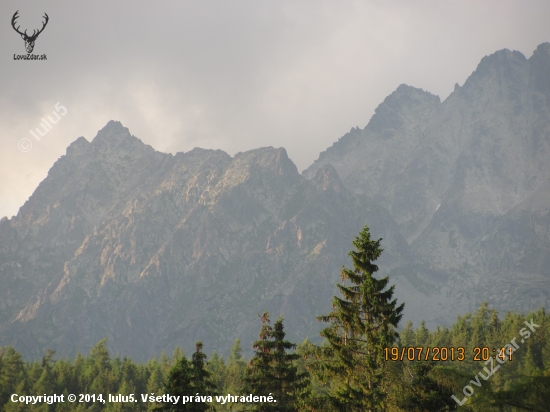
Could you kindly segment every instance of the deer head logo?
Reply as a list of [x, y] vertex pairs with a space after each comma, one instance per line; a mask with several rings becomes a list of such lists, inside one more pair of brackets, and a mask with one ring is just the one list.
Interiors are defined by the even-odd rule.
[[45, 22], [43, 22], [43, 26], [39, 31], [34, 30], [31, 36], [27, 35], [27, 30], [24, 32], [19, 31], [19, 26], [15, 27], [16, 21], [18, 17], [18, 11], [16, 11], [12, 19], [12, 26], [17, 33], [19, 33], [25, 42], [25, 46], [28, 53], [32, 53], [36, 39], [40, 33], [44, 30], [49, 20], [48, 14], [44, 13]]

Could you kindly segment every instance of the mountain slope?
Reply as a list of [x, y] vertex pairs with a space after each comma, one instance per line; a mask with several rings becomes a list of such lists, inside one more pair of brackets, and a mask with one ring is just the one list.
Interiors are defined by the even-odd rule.
[[[7, 234], [18, 230], [27, 232], [32, 244], [40, 244], [46, 237], [54, 244], [73, 232], [58, 230], [67, 221], [80, 221], [81, 231], [64, 253], [58, 252], [47, 275], [38, 276], [44, 251], [37, 249], [36, 263], [28, 263], [27, 285], [39, 279], [31, 293], [23, 295], [17, 286], [10, 286], [9, 293], [19, 298], [2, 327], [2, 344], [10, 344], [36, 358], [47, 346], [70, 356], [107, 336], [113, 351], [143, 360], [178, 345], [191, 348], [195, 341], [203, 339], [208, 348], [226, 352], [236, 337], [241, 337], [246, 348], [255, 338], [258, 327], [256, 315], [266, 309], [287, 317], [287, 330], [297, 339], [315, 335], [320, 327], [314, 317], [328, 311], [339, 271], [357, 231], [369, 220], [374, 234], [385, 238], [387, 268], [411, 260], [409, 248], [389, 214], [373, 202], [346, 190], [332, 166], [323, 167], [311, 181], [304, 179], [282, 149], [264, 148], [238, 154], [233, 158], [220, 151], [197, 149], [174, 156], [157, 153], [134, 138], [118, 122], [110, 122], [90, 144], [79, 138], [68, 150], [15, 219], [3, 221], [0, 233], [3, 245]], [[19, 254], [8, 255], [4, 266], [17, 266]], [[9, 280], [10, 273], [3, 270], [2, 279]]]
[[541, 44], [528, 61], [521, 53], [503, 50], [482, 59], [476, 71], [441, 104], [437, 97], [417, 89], [402, 85], [379, 106], [366, 128], [353, 130], [320, 155], [319, 159], [303, 173], [310, 178], [323, 164], [332, 164], [348, 187], [359, 193], [367, 193], [390, 210], [411, 242], [418, 236], [438, 207], [452, 193], [461, 198], [459, 191], [466, 191], [468, 198], [462, 200], [478, 210], [501, 214], [519, 203], [546, 179], [550, 170], [548, 134], [549, 127], [548, 82], [550, 43]]
[[427, 93], [402, 85], [381, 104], [365, 129], [353, 131], [322, 153], [317, 161], [303, 173], [309, 177], [322, 165], [332, 164], [350, 189], [357, 193], [365, 193], [377, 200], [390, 211], [412, 248], [413, 253], [424, 260], [434, 270], [447, 273], [454, 285], [450, 284], [439, 292], [445, 296], [466, 296], [471, 306], [487, 299], [503, 310], [528, 310], [550, 303], [550, 281], [548, 265], [550, 232], [548, 221], [550, 202], [550, 87], [550, 43], [543, 43], [528, 60], [521, 53], [502, 50], [484, 58], [462, 87], [456, 86], [454, 92], [440, 104]]

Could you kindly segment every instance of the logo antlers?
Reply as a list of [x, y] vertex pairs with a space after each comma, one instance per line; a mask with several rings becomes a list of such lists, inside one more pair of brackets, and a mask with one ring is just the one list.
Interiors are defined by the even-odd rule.
[[18, 17], [18, 11], [16, 11], [12, 19], [12, 26], [17, 33], [19, 33], [25, 42], [25, 46], [28, 53], [32, 53], [34, 47], [35, 41], [39, 34], [43, 31], [47, 24], [49, 20], [48, 14], [44, 13], [45, 23], [44, 21], [43, 26], [39, 31], [34, 30], [32, 35], [28, 37], [26, 29], [24, 33], [18, 30], [20, 26], [15, 27], [16, 21]]

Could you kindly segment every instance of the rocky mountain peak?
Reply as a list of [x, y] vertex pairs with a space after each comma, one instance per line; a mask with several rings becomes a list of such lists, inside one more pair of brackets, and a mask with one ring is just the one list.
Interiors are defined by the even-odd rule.
[[92, 143], [93, 147], [103, 153], [117, 152], [121, 151], [130, 152], [142, 151], [155, 152], [150, 146], [144, 144], [141, 140], [130, 134], [129, 129], [125, 127], [118, 121], [111, 120], [100, 130], [98, 132]]
[[550, 42], [546, 42], [539, 45], [529, 60], [533, 62], [541, 62], [537, 64], [541, 64], [545, 67], [550, 67]]
[[513, 89], [521, 88], [526, 79], [525, 72], [527, 65], [527, 60], [521, 52], [517, 51], [512, 51], [504, 49], [482, 58], [476, 69], [467, 79], [461, 91], [465, 93], [463, 96], [470, 100], [479, 99], [481, 95], [486, 98], [488, 94], [495, 95], [492, 89], [503, 88], [514, 93]]
[[481, 70], [480, 71], [486, 70], [487, 68], [494, 67], [501, 65], [505, 65], [515, 61], [524, 62], [528, 59], [520, 52], [516, 50], [512, 51], [508, 49], [503, 49], [482, 58], [475, 71]]
[[67, 147], [66, 151], [66, 155], [71, 156], [77, 156], [81, 154], [87, 150], [89, 148], [90, 142], [82, 136], [78, 138]]
[[407, 124], [410, 118], [423, 118], [432, 110], [436, 109], [441, 104], [439, 97], [420, 89], [402, 84], [392, 93], [375, 109], [375, 113], [370, 120], [365, 130], [375, 133], [379, 138], [390, 138], [395, 135], [395, 131]]
[[538, 46], [533, 55], [529, 60], [530, 68], [530, 76], [534, 89], [546, 95], [546, 106], [550, 108], [550, 43], [546, 42]]
[[274, 173], [281, 176], [295, 176], [299, 174], [296, 166], [289, 158], [285, 148], [281, 148], [265, 147], [252, 150], [242, 153], [237, 153], [233, 159], [237, 162], [245, 162], [248, 164], [255, 164], [259, 169], [264, 171], [267, 173]]
[[120, 121], [110, 120], [103, 128], [99, 130], [97, 135], [94, 140], [97, 144], [102, 141], [108, 140], [112, 140], [123, 139], [126, 137], [132, 136], [131, 135], [128, 128], [124, 127]]
[[325, 190], [329, 188], [333, 189], [336, 192], [340, 192], [344, 187], [342, 182], [335, 168], [331, 164], [327, 164], [318, 169], [315, 176], [312, 180], [320, 189]]
[[[346, 182], [349, 174], [358, 171], [350, 161], [349, 157], [368, 158], [374, 157], [373, 161], [363, 161], [361, 168], [368, 167], [375, 167], [380, 170], [375, 164], [381, 161], [378, 150], [387, 145], [395, 146], [398, 152], [409, 153], [417, 144], [427, 123], [441, 107], [441, 102], [439, 97], [421, 89], [402, 84], [387, 97], [376, 109], [365, 129], [353, 128], [324, 152], [320, 153], [319, 157], [310, 167], [303, 171], [303, 175], [307, 178], [313, 178], [318, 168], [330, 162], [338, 171], [340, 177]], [[354, 191], [363, 192], [357, 188], [353, 187]], [[379, 176], [372, 175], [377, 180]], [[344, 162], [341, 158], [348, 158]]]

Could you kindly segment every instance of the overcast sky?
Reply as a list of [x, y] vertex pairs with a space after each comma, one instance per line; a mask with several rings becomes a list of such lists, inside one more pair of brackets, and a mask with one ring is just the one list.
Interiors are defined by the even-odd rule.
[[[175, 153], [197, 147], [221, 149], [231, 154], [264, 146], [285, 147], [300, 171], [307, 167], [329, 146], [354, 126], [365, 127], [378, 104], [402, 82], [446, 98], [458, 82], [461, 86], [484, 56], [504, 48], [518, 50], [529, 58], [539, 43], [550, 41], [550, 4], [549, 0], [493, 1], [405, 1], [287, 0], [105, 1], [0, 1], [0, 216], [14, 216], [70, 143], [81, 135], [90, 141], [110, 119], [119, 120], [136, 136], [159, 151]], [[30, 32], [41, 27], [45, 11], [50, 17], [48, 25], [36, 40], [34, 54], [47, 54], [47, 61], [15, 61], [13, 55], [26, 54], [23, 40], [10, 25], [16, 9], [19, 13], [18, 25]], [[68, 112], [39, 142], [28, 131], [40, 127], [41, 118], [52, 114], [58, 101]], [[17, 147], [22, 138], [33, 144], [29, 151], [23, 152]]]

